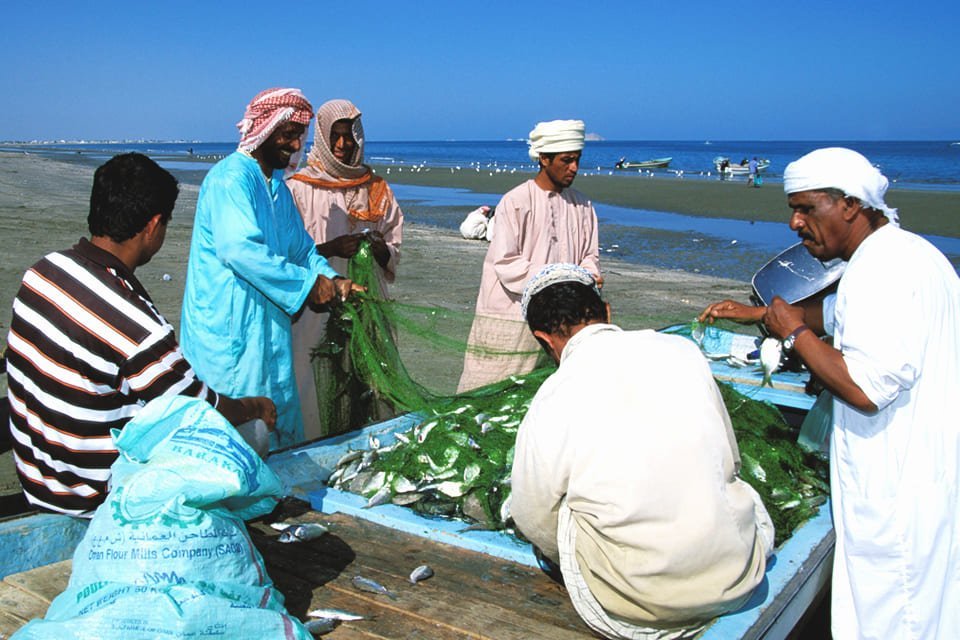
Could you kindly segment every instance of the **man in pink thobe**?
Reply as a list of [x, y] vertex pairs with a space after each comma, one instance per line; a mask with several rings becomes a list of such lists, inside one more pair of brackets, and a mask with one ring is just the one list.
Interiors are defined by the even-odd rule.
[[[394, 282], [402, 237], [403, 214], [388, 184], [364, 164], [364, 136], [360, 111], [350, 101], [339, 99], [326, 102], [318, 109], [314, 143], [308, 155], [307, 165], [286, 182], [308, 231], [319, 251], [339, 273], [347, 273], [349, 259], [356, 254], [362, 241], [367, 240], [379, 268], [377, 272], [381, 292], [386, 296], [386, 284]], [[293, 324], [294, 366], [304, 419], [305, 436], [309, 439], [339, 430], [333, 425], [322, 425], [311, 353], [325, 336], [328, 314], [307, 308]], [[359, 410], [344, 405], [341, 413]], [[318, 398], [325, 403], [335, 402], [334, 398]], [[328, 406], [327, 415], [334, 415], [335, 408]], [[350, 396], [344, 396], [343, 403], [349, 404]]]
[[576, 176], [585, 138], [584, 122], [577, 120], [558, 120], [539, 123], [529, 134], [529, 155], [540, 163], [538, 175], [505, 194], [496, 208], [497, 229], [484, 260], [479, 294], [458, 391], [462, 392], [501, 380], [511, 375], [529, 373], [536, 365], [541, 349], [523, 322], [520, 303], [525, 283], [546, 264], [558, 262], [572, 263], [584, 267], [601, 283], [598, 250], [598, 226], [596, 214], [590, 200], [570, 187]]

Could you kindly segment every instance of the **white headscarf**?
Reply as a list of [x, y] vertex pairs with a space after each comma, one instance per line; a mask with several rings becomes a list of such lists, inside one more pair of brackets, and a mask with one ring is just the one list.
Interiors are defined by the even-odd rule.
[[783, 175], [784, 189], [788, 195], [793, 193], [831, 188], [840, 189], [847, 195], [859, 199], [865, 206], [883, 212], [892, 224], [899, 226], [899, 220], [897, 210], [886, 205], [883, 199], [889, 184], [887, 179], [862, 155], [850, 149], [834, 147], [815, 150], [787, 165]]
[[[361, 121], [361, 112], [351, 101], [336, 98], [325, 103], [318, 109], [313, 145], [308, 155], [308, 164], [320, 168], [335, 179], [348, 180], [361, 177], [369, 172], [369, 168], [363, 165], [364, 153], [364, 133]], [[340, 120], [348, 120], [351, 124], [352, 133], [356, 146], [351, 157], [345, 163], [337, 160], [330, 148], [330, 137], [333, 125]]]
[[582, 150], [584, 148], [585, 132], [584, 122], [580, 120], [556, 120], [538, 123], [529, 135], [529, 157], [536, 161], [541, 153], [558, 153]]

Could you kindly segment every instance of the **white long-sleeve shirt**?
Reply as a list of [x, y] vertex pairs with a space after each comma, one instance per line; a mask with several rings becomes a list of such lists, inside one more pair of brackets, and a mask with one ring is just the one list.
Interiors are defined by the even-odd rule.
[[512, 475], [512, 514], [520, 530], [547, 555], [557, 561], [557, 508], [565, 495], [577, 528], [576, 553], [581, 571], [592, 593], [606, 611], [635, 624], [680, 625], [695, 620], [705, 620], [740, 607], [764, 576], [767, 547], [758, 530], [753, 489], [737, 477], [739, 454], [728, 415], [709, 367], [696, 346], [683, 338], [646, 331], [625, 332], [610, 324], [592, 324], [578, 331], [564, 348], [559, 369], [539, 389], [519, 430]]

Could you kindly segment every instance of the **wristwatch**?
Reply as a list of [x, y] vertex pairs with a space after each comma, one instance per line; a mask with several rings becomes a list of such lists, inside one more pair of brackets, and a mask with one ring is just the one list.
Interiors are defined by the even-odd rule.
[[797, 337], [806, 331], [811, 329], [805, 324], [801, 324], [782, 341], [782, 347], [784, 352], [789, 353], [793, 351]]

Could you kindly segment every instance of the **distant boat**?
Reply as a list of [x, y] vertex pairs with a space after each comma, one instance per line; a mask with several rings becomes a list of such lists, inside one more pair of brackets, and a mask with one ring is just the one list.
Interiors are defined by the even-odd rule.
[[636, 162], [623, 159], [620, 160], [616, 163], [615, 168], [624, 170], [631, 169], [641, 169], [666, 168], [672, 160], [672, 156], [664, 158], [654, 159]]
[[[749, 175], [750, 171], [749, 166], [749, 162], [745, 160], [738, 164], [729, 163], [729, 158], [721, 156], [713, 158], [714, 165], [717, 171], [727, 175], [738, 176], [744, 176]], [[763, 171], [769, 167], [770, 163], [770, 159], [757, 159], [757, 173]], [[725, 167], [722, 166], [725, 160], [727, 164]]]

